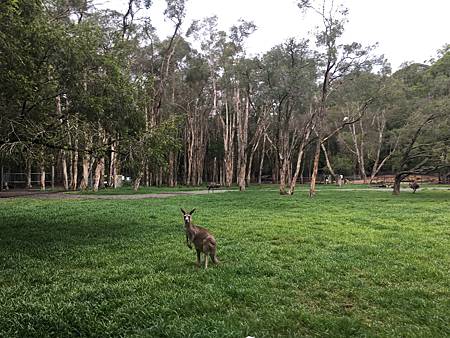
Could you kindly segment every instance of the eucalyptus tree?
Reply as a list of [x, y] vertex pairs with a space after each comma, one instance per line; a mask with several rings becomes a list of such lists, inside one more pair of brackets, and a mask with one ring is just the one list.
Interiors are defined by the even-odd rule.
[[212, 102], [209, 87], [209, 72], [207, 62], [201, 54], [192, 49], [185, 41], [185, 53], [182, 59], [183, 67], [178, 70], [175, 74], [176, 78], [172, 92], [173, 96], [172, 109], [180, 115], [184, 116], [184, 127], [182, 132], [185, 146], [184, 160], [185, 180], [184, 184], [191, 185], [198, 185], [202, 184], [209, 132], [208, 126]]
[[322, 28], [317, 31], [316, 38], [316, 43], [318, 50], [317, 56], [321, 79], [320, 88], [318, 95], [318, 102], [315, 114], [315, 131], [317, 138], [314, 154], [314, 162], [309, 193], [310, 197], [314, 196], [316, 192], [315, 186], [318, 172], [321, 147], [325, 137], [324, 132], [325, 125], [328, 113], [329, 97], [330, 93], [338, 86], [342, 77], [359, 69], [370, 69], [374, 60], [371, 56], [371, 52], [374, 46], [364, 48], [358, 43], [344, 44], [338, 43], [344, 32], [344, 26], [347, 21], [348, 10], [341, 5], [336, 5], [334, 0], [329, 1], [325, 0], [303, 0], [298, 3], [298, 7], [304, 11], [312, 11], [317, 14], [322, 22]]
[[0, 130], [1, 136], [0, 150], [12, 156], [18, 157], [21, 153], [28, 154], [27, 166], [32, 165], [28, 162], [33, 158], [38, 160], [40, 169], [45, 167], [46, 163], [51, 157], [42, 155], [43, 148], [56, 149], [60, 143], [60, 128], [65, 118], [55, 110], [55, 98], [63, 94], [63, 89], [59, 84], [61, 66], [58, 61], [64, 59], [64, 50], [67, 40], [66, 27], [57, 21], [53, 13], [45, 9], [41, 2], [22, 0], [20, 1], [5, 1], [0, 4], [0, 113], [1, 125]]
[[[312, 52], [308, 49], [308, 41], [297, 41], [290, 39], [285, 43], [275, 47], [263, 56], [262, 61], [263, 66], [262, 77], [264, 88], [261, 94], [265, 97], [270, 108], [273, 121], [274, 135], [274, 144], [278, 158], [280, 182], [280, 194], [287, 194], [286, 188], [289, 184], [289, 193], [293, 194], [295, 187], [295, 182], [298, 176], [305, 145], [310, 134], [311, 123], [310, 104], [315, 87], [316, 72], [315, 63]], [[291, 165], [296, 149], [299, 149], [294, 176], [292, 178]]]
[[[366, 183], [370, 174], [370, 182], [394, 153], [398, 144], [398, 137], [386, 128], [392, 117], [393, 110], [389, 106], [389, 102], [394, 99], [395, 83], [388, 76], [367, 72], [358, 72], [349, 74], [341, 79], [341, 84], [330, 96], [330, 110], [328, 128], [340, 130], [337, 134], [337, 145], [344, 151], [348, 151], [354, 158], [358, 172], [362, 179]], [[333, 170], [324, 143], [322, 143], [322, 147], [330, 173], [334, 176], [337, 176]], [[342, 128], [338, 127], [347, 121], [357, 121]]]
[[400, 183], [406, 178], [411, 175], [432, 173], [444, 168], [450, 168], [450, 99], [450, 85], [450, 74], [448, 70], [450, 63], [450, 52], [446, 52], [443, 56], [432, 65], [415, 64], [407, 65], [397, 72], [393, 76], [401, 81], [403, 85], [404, 100], [400, 102], [398, 116], [405, 116], [398, 122], [400, 135], [399, 150], [393, 158], [393, 167], [395, 171], [394, 194], [400, 194]]
[[231, 27], [228, 35], [223, 31], [217, 29], [217, 17], [211, 17], [200, 21], [194, 21], [188, 32], [200, 41], [200, 45], [203, 57], [207, 60], [210, 80], [208, 86], [211, 99], [209, 112], [211, 116], [218, 119], [222, 130], [224, 155], [223, 164], [225, 175], [225, 185], [230, 186], [233, 182], [235, 163], [235, 142], [237, 137], [238, 152], [237, 161], [237, 176], [240, 190], [245, 190], [248, 152], [248, 124], [250, 105], [251, 86], [248, 80], [251, 72], [250, 61], [245, 59], [244, 41], [257, 29], [253, 23], [241, 20], [235, 25]]

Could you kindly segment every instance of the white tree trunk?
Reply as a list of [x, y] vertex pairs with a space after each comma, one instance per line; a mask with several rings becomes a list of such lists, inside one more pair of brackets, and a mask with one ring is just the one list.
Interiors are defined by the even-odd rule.
[[103, 171], [104, 165], [104, 157], [101, 157], [101, 158], [97, 160], [97, 163], [95, 171], [94, 178], [93, 191], [96, 192], [97, 192], [100, 185], [100, 180], [104, 178], [101, 177]]

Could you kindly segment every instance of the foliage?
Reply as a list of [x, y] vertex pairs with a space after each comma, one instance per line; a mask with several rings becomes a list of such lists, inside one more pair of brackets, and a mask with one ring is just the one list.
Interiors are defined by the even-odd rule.
[[0, 3], [0, 157], [3, 165], [22, 171], [24, 164], [42, 168], [55, 164], [61, 172], [63, 160], [68, 166], [75, 190], [80, 184], [75, 171], [83, 165], [83, 171], [106, 171], [111, 184], [122, 169], [135, 178], [151, 173], [159, 183], [199, 185], [213, 177], [229, 184], [239, 180], [241, 189], [258, 175], [270, 175], [280, 182], [280, 193], [289, 182], [292, 193], [296, 176], [309, 177], [335, 169], [348, 173], [373, 176], [383, 171], [403, 173], [439, 172], [447, 176], [449, 161], [450, 54], [446, 45], [428, 64], [405, 64], [392, 75], [387, 60], [375, 55], [375, 45], [366, 47], [357, 42], [341, 43], [349, 12], [341, 4], [325, 0], [298, 0], [300, 11], [311, 13], [320, 19], [313, 49], [308, 39], [289, 39], [260, 55], [249, 57], [246, 53], [246, 40], [258, 27], [251, 21], [242, 19], [225, 31], [220, 30], [216, 16], [194, 21], [184, 33], [183, 29], [187, 3], [183, 0], [167, 0], [164, 16], [173, 23], [173, 34], [160, 40], [150, 18], [136, 13], [151, 6], [152, 1], [130, 0], [125, 13], [94, 8], [92, 1], [70, 0], [7, 0]]

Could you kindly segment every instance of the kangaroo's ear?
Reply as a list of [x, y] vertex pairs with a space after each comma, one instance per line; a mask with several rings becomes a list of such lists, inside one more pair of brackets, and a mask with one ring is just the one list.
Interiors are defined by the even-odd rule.
[[196, 209], [195, 207], [193, 210], [188, 213], [191, 215], [192, 215]]
[[186, 213], [181, 207], [180, 209], [183, 214], [187, 214]]

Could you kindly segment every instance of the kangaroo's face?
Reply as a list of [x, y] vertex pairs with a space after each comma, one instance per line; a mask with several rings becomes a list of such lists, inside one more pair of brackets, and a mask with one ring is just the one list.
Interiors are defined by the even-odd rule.
[[192, 217], [192, 213], [197, 209], [194, 209], [188, 213], [182, 209], [181, 208], [181, 212], [182, 212], [185, 225], [187, 225], [191, 223]]

